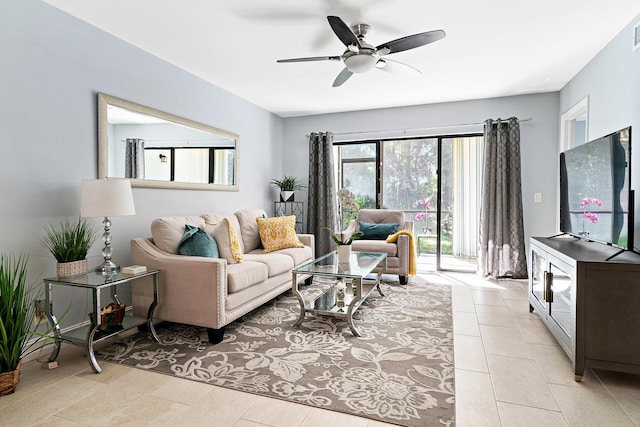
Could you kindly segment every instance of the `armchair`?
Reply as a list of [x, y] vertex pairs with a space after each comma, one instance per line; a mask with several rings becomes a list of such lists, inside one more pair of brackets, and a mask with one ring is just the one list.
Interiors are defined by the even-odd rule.
[[[413, 243], [408, 235], [404, 234], [398, 236], [397, 242], [391, 243], [386, 242], [386, 235], [379, 239], [371, 239], [366, 235], [362, 238], [354, 241], [352, 244], [352, 250], [357, 251], [382, 252], [387, 254], [387, 265], [386, 274], [398, 274], [400, 285], [406, 285], [410, 271], [410, 258], [411, 254], [410, 245]], [[413, 232], [413, 222], [405, 220], [403, 211], [397, 210], [374, 209], [363, 209], [359, 211], [356, 220], [351, 220], [348, 226], [342, 234], [343, 239], [346, 239], [356, 232], [360, 230], [360, 222], [370, 224], [398, 224], [398, 231], [405, 230]]]

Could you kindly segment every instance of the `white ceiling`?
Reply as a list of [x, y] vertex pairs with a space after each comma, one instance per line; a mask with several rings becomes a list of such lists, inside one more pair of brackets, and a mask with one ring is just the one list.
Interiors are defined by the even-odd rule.
[[[245, 99], [283, 117], [515, 95], [559, 90], [625, 26], [640, 13], [640, 0], [465, 0], [452, 1], [410, 0], [245, 0], [241, 1], [199, 0], [44, 0], [51, 4]], [[435, 43], [388, 56], [422, 70], [422, 74], [415, 76], [396, 75], [375, 69], [365, 74], [355, 75], [338, 89], [330, 87], [344, 64], [331, 61], [278, 64], [277, 59], [298, 57], [340, 55], [346, 49], [333, 33], [326, 19], [327, 14], [340, 16], [347, 24], [366, 23], [373, 27], [366, 40], [374, 46], [408, 35], [441, 28], [448, 37]], [[633, 42], [629, 34], [629, 50]]]

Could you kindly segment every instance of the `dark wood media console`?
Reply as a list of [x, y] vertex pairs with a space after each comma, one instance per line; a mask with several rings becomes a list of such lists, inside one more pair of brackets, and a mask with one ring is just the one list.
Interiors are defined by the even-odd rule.
[[576, 381], [581, 381], [586, 367], [640, 373], [640, 255], [596, 242], [590, 242], [567, 236], [549, 238], [536, 237], [530, 238], [530, 254], [529, 299], [530, 311], [536, 311], [572, 361]]

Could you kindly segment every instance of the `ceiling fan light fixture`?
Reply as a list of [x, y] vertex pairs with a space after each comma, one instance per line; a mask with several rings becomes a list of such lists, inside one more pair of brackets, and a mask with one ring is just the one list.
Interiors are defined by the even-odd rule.
[[368, 71], [374, 68], [379, 59], [376, 55], [372, 54], [356, 54], [348, 57], [344, 59], [345, 66], [353, 73], [363, 73]]

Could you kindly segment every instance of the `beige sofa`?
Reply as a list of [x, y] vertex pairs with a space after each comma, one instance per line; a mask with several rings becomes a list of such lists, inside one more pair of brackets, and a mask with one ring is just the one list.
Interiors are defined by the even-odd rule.
[[[265, 253], [262, 247], [256, 218], [266, 216], [262, 209], [247, 209], [230, 214], [220, 213], [211, 213], [198, 216], [166, 217], [153, 220], [150, 238], [136, 238], [131, 241], [131, 259], [133, 264], [146, 266], [150, 269], [160, 269], [159, 280], [159, 303], [154, 313], [154, 319], [200, 326], [208, 328], [210, 342], [217, 343], [223, 339], [224, 326], [291, 288], [291, 269], [314, 259], [314, 235], [299, 234], [298, 238], [305, 247], [293, 247]], [[225, 217], [234, 228], [242, 251], [242, 262], [235, 262], [231, 259], [179, 255], [178, 244], [185, 231], [185, 223], [204, 229], [210, 233], [212, 225], [224, 222]], [[151, 278], [144, 278], [135, 282], [132, 289], [134, 315], [144, 316], [153, 299], [151, 287], [146, 282]]]
[[[387, 254], [387, 266], [385, 272], [387, 274], [397, 274], [401, 285], [406, 285], [410, 271], [410, 267], [411, 245], [415, 243], [411, 241], [407, 234], [398, 236], [397, 242], [391, 243], [387, 243], [385, 239], [386, 237], [375, 240], [364, 238], [352, 241], [352, 250], [357, 251], [383, 252]], [[358, 212], [357, 220], [351, 220], [348, 226], [343, 233], [345, 240], [354, 233], [360, 231], [359, 222], [370, 224], [398, 224], [397, 231], [404, 230], [413, 232], [413, 222], [404, 220], [404, 212], [398, 210], [376, 209], [363, 209]]]

